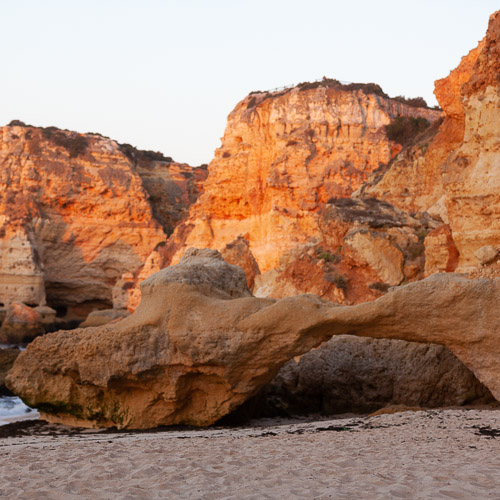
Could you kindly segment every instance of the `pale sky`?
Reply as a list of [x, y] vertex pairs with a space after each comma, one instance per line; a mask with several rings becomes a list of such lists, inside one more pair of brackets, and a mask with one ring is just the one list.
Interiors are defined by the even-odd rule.
[[446, 76], [485, 34], [489, 15], [500, 8], [500, 0], [340, 0], [46, 0], [0, 0], [0, 39], [2, 43], [0, 90], [0, 126], [16, 119], [38, 126], [56, 126], [82, 132], [97, 132], [140, 148], [160, 151], [176, 160], [196, 165], [210, 162], [223, 134], [227, 116], [234, 106], [252, 90], [263, 90], [327, 77], [354, 82], [376, 82], [390, 95], [423, 96], [431, 106], [437, 103], [432, 93], [434, 80]]

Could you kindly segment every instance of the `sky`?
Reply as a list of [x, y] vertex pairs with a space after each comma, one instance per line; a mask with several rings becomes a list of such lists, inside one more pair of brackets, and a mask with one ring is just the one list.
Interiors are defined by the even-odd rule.
[[0, 126], [17, 119], [36, 126], [54, 126], [80, 132], [96, 132], [143, 149], [158, 151], [194, 166], [210, 162], [223, 134], [228, 113], [249, 93], [328, 77], [351, 82], [376, 82], [390, 95], [421, 96], [434, 106], [433, 81], [447, 75], [485, 34], [489, 15], [500, 8], [500, 0], [357, 0], [134, 0], [0, 0], [0, 39], [2, 43], [0, 90]]

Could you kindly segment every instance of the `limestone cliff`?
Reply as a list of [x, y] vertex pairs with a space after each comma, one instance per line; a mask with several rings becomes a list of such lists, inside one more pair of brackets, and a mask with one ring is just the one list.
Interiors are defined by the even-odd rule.
[[187, 247], [191, 245], [221, 249], [240, 235], [247, 234], [250, 248], [262, 273], [277, 267], [282, 255], [299, 244], [320, 239], [318, 213], [332, 197], [350, 196], [380, 164], [387, 164], [401, 147], [387, 139], [384, 126], [398, 115], [427, 118], [430, 122], [440, 117], [439, 111], [415, 107], [388, 98], [379, 87], [371, 84], [346, 86], [328, 81], [323, 83], [303, 85], [280, 92], [251, 94], [238, 104], [229, 116], [222, 144], [211, 163], [203, 194], [192, 208], [186, 222], [177, 228], [164, 251], [165, 264], [177, 262]]
[[[436, 82], [435, 94], [445, 113], [444, 121], [434, 139], [424, 141], [400, 155], [383, 175], [379, 175], [362, 190], [363, 194], [382, 198], [402, 208], [413, 211], [426, 211], [441, 218], [448, 226], [441, 231], [448, 231], [451, 239], [444, 240], [439, 249], [435, 247], [436, 239], [429, 240], [430, 247], [425, 253], [435, 262], [428, 266], [427, 274], [439, 270], [451, 270], [470, 271], [480, 263], [474, 254], [484, 246], [500, 246], [500, 123], [498, 119], [498, 110], [500, 103], [500, 11], [491, 16], [486, 36], [475, 49], [462, 59], [460, 65], [445, 78]], [[454, 267], [446, 269], [451, 257], [457, 259]], [[436, 256], [436, 251], [442, 255], [438, 263]]]
[[[0, 303], [19, 301], [34, 305], [46, 302], [56, 307], [69, 308], [76, 317], [83, 317], [93, 308], [111, 303], [111, 288], [124, 271], [137, 268], [185, 215], [188, 207], [196, 197], [199, 183], [204, 173], [149, 152], [142, 152], [96, 134], [82, 134], [50, 128], [41, 129], [16, 122], [0, 129]], [[163, 195], [155, 194], [159, 184]]]

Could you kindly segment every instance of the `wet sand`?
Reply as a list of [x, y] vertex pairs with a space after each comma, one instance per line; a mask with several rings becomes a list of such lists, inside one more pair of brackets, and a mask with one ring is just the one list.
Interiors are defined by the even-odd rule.
[[417, 411], [374, 416], [310, 421], [276, 419], [255, 421], [245, 427], [160, 430], [153, 432], [101, 432], [76, 430], [35, 421], [21, 422], [0, 428], [0, 497], [31, 499], [132, 499], [179, 498], [200, 499], [249, 498], [386, 499], [390, 498], [455, 499], [500, 498], [500, 410], [455, 409]]

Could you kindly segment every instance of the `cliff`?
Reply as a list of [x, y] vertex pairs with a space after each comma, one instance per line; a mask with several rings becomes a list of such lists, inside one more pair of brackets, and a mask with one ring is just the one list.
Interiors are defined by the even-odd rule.
[[96, 134], [82, 134], [59, 130], [53, 127], [42, 129], [17, 123], [0, 128], [0, 303], [19, 301], [33, 305], [48, 303], [64, 313], [67, 308], [74, 317], [84, 317], [92, 309], [111, 305], [111, 288], [124, 271], [137, 268], [185, 215], [189, 205], [196, 197], [204, 172], [172, 161], [155, 153], [140, 151]]
[[[448, 231], [449, 237], [436, 247], [436, 238], [431, 235], [426, 253], [435, 263], [428, 267], [427, 274], [439, 270], [451, 270], [470, 271], [480, 263], [474, 254], [484, 246], [500, 246], [500, 164], [499, 160], [500, 142], [500, 124], [498, 118], [498, 110], [500, 98], [500, 11], [491, 16], [486, 36], [461, 62], [447, 77], [437, 81], [435, 87], [435, 94], [445, 114], [444, 121], [435, 137], [421, 142], [401, 154], [382, 175], [374, 176], [360, 192], [365, 196], [375, 196], [388, 201], [401, 208], [411, 211], [426, 211], [440, 218], [446, 226], [441, 231]], [[446, 251], [447, 244], [452, 252], [455, 246], [457, 255], [455, 266], [447, 269], [446, 263], [450, 257], [450, 252]], [[433, 255], [437, 252], [442, 254], [439, 263]]]
[[397, 116], [423, 117], [433, 122], [441, 116], [439, 111], [411, 106], [386, 97], [378, 86], [372, 84], [349, 86], [326, 83], [303, 85], [280, 92], [251, 94], [238, 104], [229, 116], [222, 144], [211, 163], [203, 194], [192, 208], [188, 219], [175, 231], [164, 252], [165, 264], [177, 262], [189, 245], [221, 249], [241, 234], [248, 234], [249, 246], [262, 273], [277, 267], [283, 254], [300, 244], [320, 239], [318, 213], [332, 197], [349, 196], [366, 181], [369, 175], [382, 164], [387, 164], [402, 147], [386, 138], [385, 127]]

